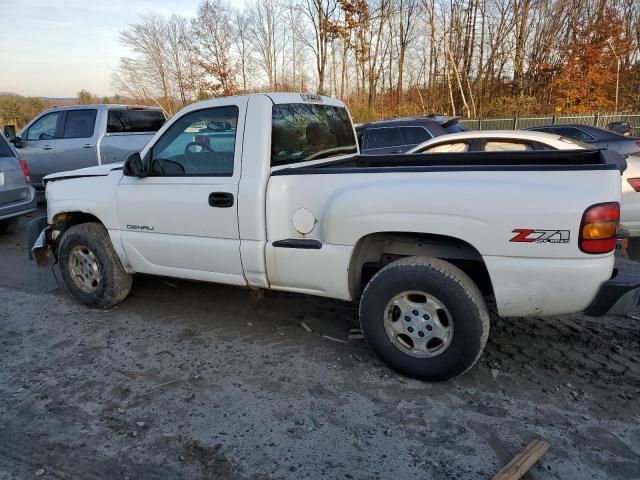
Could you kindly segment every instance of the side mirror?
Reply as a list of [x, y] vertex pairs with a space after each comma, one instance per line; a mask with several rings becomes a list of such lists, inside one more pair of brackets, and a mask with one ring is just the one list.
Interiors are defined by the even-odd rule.
[[125, 176], [138, 177], [142, 178], [146, 176], [146, 172], [144, 170], [144, 166], [140, 154], [137, 152], [133, 152], [135, 153], [130, 154], [124, 164], [123, 169], [123, 173]]
[[13, 140], [16, 136], [16, 130], [14, 125], [4, 125], [3, 130], [4, 136], [9, 140]]
[[22, 148], [23, 146], [22, 138], [19, 136], [15, 136], [11, 138], [10, 137], [9, 141], [14, 144], [15, 147], [18, 148]]

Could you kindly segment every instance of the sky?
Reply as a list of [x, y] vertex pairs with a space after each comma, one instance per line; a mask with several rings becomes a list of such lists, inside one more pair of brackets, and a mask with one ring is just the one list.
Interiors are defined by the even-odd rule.
[[200, 0], [0, 0], [0, 92], [10, 92], [28, 96], [63, 97], [75, 97], [78, 91], [84, 88], [101, 97], [114, 95], [110, 77], [122, 56], [126, 56], [128, 52], [118, 41], [119, 32], [138, 20], [139, 15], [151, 11], [166, 15], [174, 13], [190, 17], [196, 12]]

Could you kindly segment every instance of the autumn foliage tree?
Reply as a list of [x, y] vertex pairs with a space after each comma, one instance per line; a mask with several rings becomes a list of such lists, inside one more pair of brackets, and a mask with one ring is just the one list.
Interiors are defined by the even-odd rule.
[[607, 110], [640, 110], [640, 11], [637, 0], [247, 0], [241, 3], [224, 0], [200, 0], [200, 7], [191, 19], [178, 14], [163, 16], [150, 11], [119, 34], [121, 43], [129, 50], [114, 73], [114, 91], [137, 101], [159, 105], [169, 114], [198, 99], [252, 91], [302, 91], [319, 92], [345, 100], [357, 121], [434, 112], [475, 117], [548, 114], [555, 111], [588, 112]]
[[612, 111], [615, 107], [613, 91], [619, 74], [616, 67], [619, 57], [627, 54], [630, 44], [623, 34], [622, 23], [614, 11], [609, 10], [592, 25], [581, 25], [577, 30], [575, 39], [561, 49], [567, 62], [551, 85], [555, 95], [557, 110], [572, 113], [584, 113], [598, 111]]

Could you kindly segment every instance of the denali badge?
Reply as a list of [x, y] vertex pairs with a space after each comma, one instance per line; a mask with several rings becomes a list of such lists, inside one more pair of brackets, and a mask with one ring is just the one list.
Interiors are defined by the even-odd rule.
[[130, 230], [136, 230], [153, 231], [155, 227], [143, 225], [126, 225], [126, 228]]
[[514, 237], [510, 239], [510, 242], [541, 243], [569, 243], [570, 239], [570, 230], [552, 230], [530, 229], [514, 229], [512, 233], [518, 233]]

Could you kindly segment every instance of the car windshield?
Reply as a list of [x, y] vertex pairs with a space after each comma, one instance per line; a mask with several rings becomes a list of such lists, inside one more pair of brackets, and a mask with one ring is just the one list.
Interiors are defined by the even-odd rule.
[[357, 152], [356, 140], [351, 122], [347, 111], [344, 107], [316, 104], [279, 104], [272, 107], [272, 141], [271, 166], [277, 166], [353, 153]]
[[562, 142], [573, 144], [581, 148], [586, 149], [591, 149], [595, 148], [593, 146], [589, 144], [576, 139], [571, 138], [562, 136], [560, 139]]

